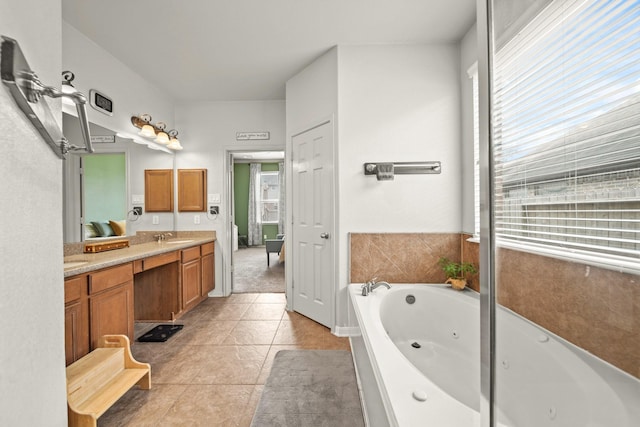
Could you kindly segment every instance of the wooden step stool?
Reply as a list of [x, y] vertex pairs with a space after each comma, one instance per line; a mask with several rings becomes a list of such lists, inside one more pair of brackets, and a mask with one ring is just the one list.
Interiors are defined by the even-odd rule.
[[133, 386], [137, 384], [143, 389], [151, 389], [150, 364], [137, 362], [131, 355], [129, 338], [124, 335], [106, 335], [100, 338], [97, 348], [66, 368], [67, 384], [68, 426], [96, 426], [98, 418], [103, 414], [123, 395]]

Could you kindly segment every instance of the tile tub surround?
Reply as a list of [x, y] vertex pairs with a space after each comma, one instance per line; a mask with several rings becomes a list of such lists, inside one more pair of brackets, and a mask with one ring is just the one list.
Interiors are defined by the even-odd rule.
[[508, 249], [499, 249], [497, 256], [498, 262], [496, 268], [498, 302], [519, 314], [632, 375], [640, 379], [640, 276], [633, 275]]
[[460, 233], [350, 233], [350, 283], [362, 283], [375, 278], [393, 283], [442, 283], [447, 279], [437, 263], [441, 255], [452, 260], [459, 261], [461, 254]]
[[[152, 390], [131, 389], [100, 419], [100, 426], [197, 426], [249, 426], [277, 352], [281, 350], [314, 349], [351, 350], [348, 339], [336, 337], [326, 328], [297, 313], [285, 311], [285, 297], [283, 293], [265, 294], [234, 294], [225, 298], [209, 298], [179, 320], [185, 327], [165, 343], [144, 343], [132, 342], [132, 353], [137, 360], [150, 363], [152, 368]], [[152, 328], [155, 324], [137, 323], [136, 337]]]

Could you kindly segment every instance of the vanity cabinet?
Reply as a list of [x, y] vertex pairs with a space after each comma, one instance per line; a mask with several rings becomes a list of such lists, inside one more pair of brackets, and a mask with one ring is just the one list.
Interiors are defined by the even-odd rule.
[[89, 325], [88, 302], [88, 279], [86, 274], [66, 279], [64, 284], [65, 308], [65, 313], [64, 317], [65, 325], [65, 350], [66, 366], [72, 363], [89, 353]]
[[180, 299], [181, 295], [180, 274], [179, 270], [180, 252], [176, 250], [134, 261], [134, 292], [135, 320], [146, 322], [174, 321], [181, 311]]
[[89, 320], [90, 326], [91, 348], [96, 348], [98, 339], [105, 334], [118, 334], [127, 335], [132, 342], [134, 338], [134, 311], [133, 288], [133, 263], [128, 263], [89, 274]]
[[181, 251], [181, 270], [182, 292], [182, 309], [187, 310], [196, 305], [201, 300], [201, 286], [202, 282], [201, 267], [201, 261], [200, 246], [195, 246]]
[[178, 211], [183, 212], [202, 212], [206, 211], [207, 192], [207, 169], [178, 169]]
[[145, 188], [145, 212], [173, 212], [173, 169], [154, 169], [154, 170], [144, 170]]
[[214, 245], [214, 241], [200, 246], [201, 254], [201, 276], [202, 278], [201, 295], [205, 299], [211, 291], [215, 288], [215, 268]]
[[65, 279], [65, 357], [67, 366], [84, 356], [97, 346], [98, 339], [104, 334], [120, 334], [127, 335], [130, 340], [134, 339], [133, 300], [133, 272], [132, 263], [125, 263], [117, 266], [75, 276]]

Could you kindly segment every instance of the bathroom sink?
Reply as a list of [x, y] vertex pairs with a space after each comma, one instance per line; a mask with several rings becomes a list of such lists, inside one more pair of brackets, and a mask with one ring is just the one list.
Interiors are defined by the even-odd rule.
[[87, 264], [87, 261], [74, 261], [72, 262], [64, 262], [63, 267], [64, 265], [64, 269], [74, 268], [77, 267]]
[[194, 239], [188, 239], [184, 240], [169, 240], [165, 242], [168, 244], [178, 244], [189, 243], [194, 241]]

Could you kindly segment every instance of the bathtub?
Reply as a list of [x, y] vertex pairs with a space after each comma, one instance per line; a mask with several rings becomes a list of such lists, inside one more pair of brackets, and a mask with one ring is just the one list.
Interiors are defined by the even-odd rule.
[[[392, 285], [391, 290], [381, 287], [366, 296], [361, 295], [360, 283], [349, 286], [351, 312], [357, 320], [360, 334], [350, 337], [366, 420], [369, 426], [433, 427], [457, 427], [480, 426], [480, 359], [479, 296], [473, 291], [455, 291], [445, 285]], [[514, 427], [584, 427], [589, 426], [620, 427], [640, 425], [640, 381], [507, 309], [498, 308], [496, 315], [497, 321], [496, 376], [498, 425]]]

